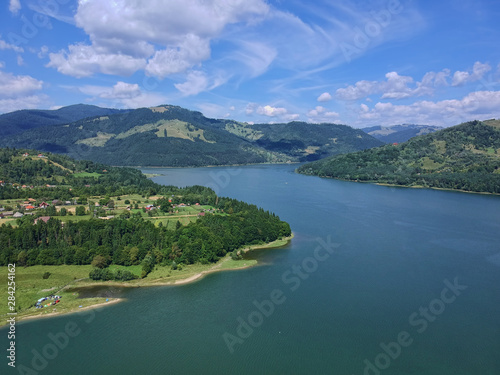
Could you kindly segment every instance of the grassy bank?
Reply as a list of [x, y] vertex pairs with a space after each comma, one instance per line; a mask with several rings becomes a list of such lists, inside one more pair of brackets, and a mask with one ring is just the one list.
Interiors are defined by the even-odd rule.
[[[91, 281], [88, 276], [92, 266], [88, 265], [80, 266], [72, 265], [48, 266], [16, 267], [16, 302], [17, 320], [29, 318], [36, 318], [74, 312], [106, 303], [106, 298], [92, 298], [78, 299], [78, 294], [66, 291], [71, 287], [94, 286], [99, 285], [135, 287], [182, 284], [199, 280], [205, 275], [213, 272], [246, 268], [257, 265], [257, 261], [248, 259], [234, 260], [228, 255], [215, 264], [196, 264], [185, 266], [180, 269], [174, 270], [170, 267], [157, 266], [146, 278], [133, 280], [128, 282], [118, 282], [114, 281], [102, 282]], [[6, 324], [8, 309], [8, 271], [7, 267], [0, 267], [0, 284], [2, 285], [0, 297], [4, 302], [0, 304], [0, 326]], [[40, 309], [34, 307], [35, 302], [40, 298], [56, 294], [61, 296], [61, 302], [56, 305]], [[247, 246], [241, 250], [246, 251], [263, 248], [267, 249], [283, 247], [289, 243], [293, 236], [262, 245]], [[139, 277], [141, 270], [140, 266], [114, 266], [110, 267], [114, 273], [117, 269], [126, 269]], [[47, 272], [51, 273], [49, 277], [44, 280], [43, 276]], [[118, 299], [110, 299], [109, 303], [116, 302]]]

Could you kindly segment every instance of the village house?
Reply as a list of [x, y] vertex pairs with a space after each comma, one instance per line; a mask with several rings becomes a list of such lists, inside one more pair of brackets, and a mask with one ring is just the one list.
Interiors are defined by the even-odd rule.
[[41, 216], [43, 217], [39, 217], [35, 219], [34, 223], [35, 225], [39, 222], [37, 221], [44, 221], [42, 222], [46, 223], [50, 220], [50, 216]]
[[46, 208], [50, 205], [48, 203], [44, 202], [43, 202], [39, 204], [39, 207], [42, 208]]
[[13, 214], [13, 218], [20, 218], [24, 216], [21, 212], [17, 212]]

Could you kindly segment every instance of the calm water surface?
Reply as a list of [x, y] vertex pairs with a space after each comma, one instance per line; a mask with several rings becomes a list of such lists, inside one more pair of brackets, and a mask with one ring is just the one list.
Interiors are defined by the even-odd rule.
[[[500, 375], [500, 197], [495, 196], [387, 187], [330, 180], [294, 174], [294, 165], [276, 166], [249, 166], [238, 168], [150, 169], [143, 172], [163, 174], [153, 180], [159, 183], [183, 186], [197, 184], [213, 187], [218, 193], [256, 204], [272, 211], [291, 224], [295, 237], [289, 247], [253, 253], [261, 265], [251, 269], [213, 274], [194, 284], [172, 287], [138, 288], [123, 292], [128, 301], [96, 311], [17, 324], [17, 365], [41, 369], [40, 374], [329, 374], [457, 375], [466, 374]], [[64, 331], [65, 327], [76, 328], [78, 335], [54, 347], [48, 335]], [[322, 243], [333, 244], [331, 254], [322, 247]], [[4, 328], [0, 333], [4, 343], [6, 332]], [[280, 304], [266, 302], [273, 298]], [[45, 353], [46, 360], [36, 354]]]

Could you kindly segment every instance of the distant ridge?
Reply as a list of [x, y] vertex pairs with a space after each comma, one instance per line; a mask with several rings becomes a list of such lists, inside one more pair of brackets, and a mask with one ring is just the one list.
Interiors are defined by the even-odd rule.
[[405, 142], [412, 138], [416, 136], [422, 135], [434, 132], [443, 129], [442, 127], [426, 125], [404, 124], [399, 125], [387, 126], [374, 126], [360, 129], [368, 134], [380, 140], [385, 143], [400, 143]]
[[45, 126], [64, 124], [70, 123], [84, 118], [98, 116], [127, 112], [129, 110], [123, 110], [107, 108], [102, 108], [94, 105], [76, 104], [53, 110], [20, 110], [0, 115], [0, 137], [5, 137], [10, 135], [19, 134], [27, 130]]

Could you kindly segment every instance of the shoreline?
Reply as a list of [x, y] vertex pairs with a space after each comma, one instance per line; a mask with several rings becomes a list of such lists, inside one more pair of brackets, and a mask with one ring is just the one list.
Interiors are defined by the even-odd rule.
[[[60, 316], [65, 315], [69, 315], [78, 313], [82, 311], [95, 309], [105, 306], [103, 305], [108, 305], [115, 304], [126, 300], [123, 298], [113, 298], [108, 301], [98, 303], [85, 306], [81, 308], [73, 308], [67, 311], [61, 312], [56, 312], [58, 311], [47, 313], [42, 313], [35, 315], [31, 315], [23, 316], [18, 319], [16, 317], [16, 322], [22, 322], [30, 320], [42, 319], [47, 318]], [[0, 324], [0, 328], [2, 327]]]
[[365, 181], [351, 180], [334, 177], [328, 176], [317, 176], [319, 175], [301, 173], [296, 170], [295, 169], [295, 173], [307, 176], [312, 176], [322, 178], [334, 179], [335, 180], [347, 182], [354, 182], [359, 183], [372, 184], [380, 186], [391, 187], [411, 188], [418, 189], [429, 189], [443, 191], [456, 192], [473, 194], [492, 195], [496, 196], [500, 196], [500, 193], [484, 192], [480, 192], [464, 190], [460, 189], [442, 188], [429, 186], [415, 185], [414, 186], [402, 185], [388, 183], [373, 181]]
[[[162, 278], [152, 279], [141, 283], [141, 280], [134, 284], [129, 284], [125, 282], [87, 282], [82, 285], [67, 285], [62, 289], [95, 286], [101, 286], [135, 288], [143, 287], [166, 286], [172, 286], [185, 285], [202, 280], [206, 275], [217, 272], [226, 271], [236, 271], [250, 268], [258, 265], [258, 261], [250, 262], [253, 264], [245, 265], [245, 259], [238, 260], [237, 262], [243, 262], [243, 267], [223, 268], [222, 266], [229, 261], [233, 261], [228, 253], [224, 258], [220, 259], [218, 262], [208, 269], [186, 277], [166, 282]], [[108, 298], [109, 301], [95, 303], [79, 308], [71, 308], [67, 311], [55, 311], [48, 313], [41, 312], [39, 314], [16, 317], [16, 322], [54, 317], [65, 315], [74, 314], [81, 311], [93, 309], [121, 302], [127, 300], [124, 298]], [[245, 253], [253, 250], [264, 249], [278, 249], [288, 246], [294, 237], [293, 231], [291, 236], [265, 244], [245, 246], [241, 251]], [[7, 324], [6, 319], [3, 319], [0, 323], [0, 329]], [[83, 301], [86, 299], [80, 299]]]

